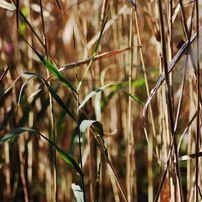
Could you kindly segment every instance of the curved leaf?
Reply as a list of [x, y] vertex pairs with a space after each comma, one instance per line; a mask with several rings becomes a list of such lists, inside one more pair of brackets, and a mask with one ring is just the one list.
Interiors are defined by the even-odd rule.
[[103, 128], [101, 123], [99, 121], [93, 120], [83, 120], [80, 125], [79, 128], [80, 132], [83, 134], [85, 133], [86, 129], [92, 127], [90, 126], [94, 126], [95, 131], [102, 137], [104, 136]]
[[35, 53], [38, 57], [41, 62], [43, 62], [44, 66], [58, 79], [68, 88], [72, 91], [76, 93], [77, 94], [78, 94], [76, 90], [72, 85], [71, 83], [66, 80], [62, 73], [58, 70], [56, 66], [55, 66], [48, 60], [44, 57], [37, 51], [25, 40], [25, 41]]
[[144, 103], [136, 96], [130, 93], [124, 89], [122, 87], [123, 92], [125, 93], [135, 101], [142, 105], [143, 107], [144, 105]]
[[83, 176], [83, 173], [81, 169], [77, 163], [72, 157], [67, 154], [54, 143], [45, 136], [39, 132], [31, 128], [29, 128], [19, 127], [7, 133], [4, 137], [0, 139], [0, 144], [4, 144], [7, 141], [12, 138], [17, 137], [22, 134], [26, 132], [28, 132], [32, 134], [41, 136], [44, 139], [48, 142], [49, 142], [52, 147], [56, 150], [66, 163], [73, 167], [76, 172], [77, 170], [77, 174], [78, 172], [80, 176]]
[[92, 91], [88, 94], [80, 105], [79, 108], [80, 109], [85, 105], [88, 100], [97, 94], [101, 93], [103, 91], [107, 88], [115, 84], [109, 83], [111, 84], [107, 84], [99, 88]]
[[[98, 94], [104, 91], [105, 89], [110, 87], [113, 88], [113, 93], [112, 95], [117, 91], [121, 89], [122, 90], [129, 96], [134, 100], [140, 104], [143, 105], [145, 104], [137, 97], [131, 94], [122, 88], [128, 85], [128, 82], [120, 82], [122, 83], [113, 84], [115, 83], [110, 83], [103, 86], [92, 91], [86, 96], [82, 102], [79, 107], [79, 110], [87, 103], [89, 99]], [[137, 80], [132, 82], [132, 86], [137, 87], [141, 86], [145, 83], [144, 80]], [[109, 98], [111, 98], [110, 96]]]
[[[45, 84], [52, 96], [62, 109], [75, 121], [77, 120], [75, 118], [70, 111], [66, 106], [59, 96], [57, 94], [53, 88], [51, 88], [51, 87], [48, 83], [40, 74], [34, 73], [24, 72], [23, 74], [26, 76], [28, 76], [28, 80], [34, 77], [38, 78]], [[20, 92], [19, 99], [21, 96], [21, 94], [23, 89], [25, 85], [23, 85]]]

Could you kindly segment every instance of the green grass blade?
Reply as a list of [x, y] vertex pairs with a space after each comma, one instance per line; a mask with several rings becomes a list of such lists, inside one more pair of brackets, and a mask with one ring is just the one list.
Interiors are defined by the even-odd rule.
[[58, 70], [56, 66], [54, 65], [48, 60], [44, 57], [37, 51], [24, 39], [26, 43], [27, 43], [37, 56], [42, 63], [43, 61], [44, 66], [58, 79], [68, 88], [72, 91], [76, 93], [77, 94], [78, 94], [76, 90], [72, 85], [71, 83], [66, 80], [62, 73]]
[[107, 88], [113, 85], [112, 83], [105, 85], [99, 88], [92, 91], [88, 94], [80, 105], [79, 108], [80, 110], [86, 103], [87, 101], [88, 103], [88, 100], [97, 94], [101, 93], [103, 91]]
[[78, 172], [80, 176], [83, 176], [83, 172], [80, 167], [77, 163], [72, 157], [67, 154], [55, 144], [53, 142], [43, 135], [39, 133], [39, 135], [49, 142], [60, 155], [66, 163], [73, 167], [75, 170], [76, 171]]
[[35, 135], [38, 135], [45, 139], [59, 154], [67, 164], [74, 168], [75, 171], [81, 176], [83, 176], [83, 173], [81, 169], [77, 163], [72, 157], [67, 154], [54, 143], [46, 137], [37, 131], [33, 129], [29, 128], [19, 127], [7, 133], [4, 137], [0, 139], [0, 144], [4, 144], [4, 143], [12, 138], [17, 137], [22, 134], [26, 132], [28, 132]]
[[125, 93], [135, 101], [143, 106], [144, 106], [144, 102], [143, 102], [136, 96], [130, 93], [124, 89], [122, 87], [123, 92]]
[[[131, 94], [125, 90], [124, 91], [124, 87], [128, 86], [128, 82], [121, 82], [117, 84], [110, 83], [103, 86], [90, 92], [84, 99], [80, 105], [79, 108], [79, 110], [94, 96], [102, 92], [107, 88], [111, 87], [112, 89], [112, 95], [113, 97], [114, 93], [121, 89], [122, 90], [135, 101], [142, 105], [144, 105], [144, 103], [137, 97]], [[135, 87], [140, 87], [144, 85], [145, 84], [144, 80], [140, 79], [141, 80], [136, 80], [132, 82], [132, 86]], [[111, 98], [110, 96], [109, 98]]]
[[58, 70], [55, 66], [38, 52], [34, 49], [33, 49], [35, 53], [38, 57], [43, 63], [46, 68], [58, 79], [68, 88], [72, 90], [73, 92], [77, 93], [76, 89], [73, 87], [71, 83], [66, 80], [61, 72], [59, 71]]
[[[64, 111], [75, 121], [76, 121], [76, 119], [70, 111], [66, 106], [59, 96], [57, 94], [55, 91], [48, 83], [40, 74], [34, 73], [24, 72], [24, 75], [29, 76], [28, 78], [30, 79], [34, 77], [39, 78], [46, 86], [48, 90], [51, 94], [55, 100]], [[23, 86], [24, 88], [24, 85]], [[21, 93], [20, 94], [21, 96]]]
[[12, 138], [18, 137], [19, 135], [25, 132], [29, 132], [34, 134], [35, 132], [35, 130], [29, 128], [25, 128], [21, 127], [19, 128], [17, 128], [9, 132], [4, 136], [0, 139], [0, 144], [3, 144]]

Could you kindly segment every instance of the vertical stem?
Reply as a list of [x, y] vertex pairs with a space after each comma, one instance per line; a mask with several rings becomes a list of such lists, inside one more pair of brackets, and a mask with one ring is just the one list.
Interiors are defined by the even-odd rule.
[[[82, 170], [83, 170], [82, 157], [81, 141], [81, 135], [79, 131], [79, 151], [80, 165]], [[84, 202], [86, 202], [85, 187], [84, 176], [85, 175], [81, 176], [81, 180], [83, 192], [84, 198]]]
[[183, 201], [182, 188], [180, 178], [179, 164], [177, 158], [178, 160], [177, 145], [177, 141], [174, 132], [174, 123], [173, 110], [171, 96], [170, 86], [170, 82], [168, 68], [167, 62], [166, 45], [165, 34], [164, 25], [163, 12], [162, 1], [160, 0], [158, 0], [159, 11], [160, 17], [161, 38], [162, 46], [162, 57], [166, 83], [167, 89], [166, 96], [168, 103], [168, 113], [170, 125], [171, 132], [173, 139], [174, 151], [176, 162], [175, 166], [176, 172], [177, 181], [178, 189], [180, 193], [180, 201]]
[[[152, 169], [153, 153], [153, 138], [151, 135], [149, 136], [150, 146], [148, 146], [148, 200], [149, 202], [153, 201], [153, 173]], [[147, 96], [148, 98], [150, 93], [149, 88], [148, 79], [147, 77], [145, 64], [143, 54], [141, 36], [140, 38], [140, 33], [138, 19], [137, 6], [138, 5], [134, 4], [135, 16], [135, 21], [137, 32], [138, 42], [140, 54], [140, 58], [141, 60], [144, 77], [145, 82], [146, 86], [146, 90]], [[151, 121], [152, 128], [152, 132], [154, 137], [156, 136], [156, 131], [155, 127], [153, 114], [152, 109], [150, 103], [149, 105], [149, 113]]]
[[25, 147], [24, 136], [20, 137], [18, 142], [19, 146], [19, 152], [20, 168], [20, 175], [23, 189], [24, 197], [24, 201], [26, 202], [30, 201], [28, 199], [28, 193], [26, 180], [25, 173], [25, 161], [23, 156], [25, 148], [23, 147]]
[[[55, 202], [57, 201], [57, 178], [56, 161], [56, 151], [53, 149], [51, 149], [51, 155], [53, 154], [51, 161], [51, 162], [53, 165], [52, 170], [53, 168], [53, 192], [52, 201]], [[51, 122], [51, 132], [52, 136], [51, 138], [55, 144], [56, 139], [55, 132], [56, 132], [55, 129], [54, 111], [53, 104], [53, 99], [51, 94], [49, 93], [50, 112]], [[43, 12], [43, 8], [42, 1], [40, 0], [40, 11], [41, 15], [42, 25], [43, 36], [44, 46], [46, 57], [48, 60], [48, 50], [46, 37], [45, 30], [45, 26]], [[51, 76], [50, 75], [49, 71], [47, 69], [47, 77]], [[50, 86], [50, 81], [49, 84]]]
[[[196, 142], [196, 149], [195, 153], [198, 154], [199, 150], [199, 146], [200, 130], [200, 69], [199, 52], [199, 42], [200, 44], [199, 37], [199, 9], [198, 0], [195, 1], [196, 5], [196, 19], [197, 37], [197, 71], [197, 125]], [[196, 160], [195, 162], [196, 166], [195, 181], [195, 201], [198, 202], [198, 190], [199, 192], [198, 184], [199, 178], [198, 174], [199, 170], [199, 159], [197, 154], [196, 156]]]
[[[79, 143], [79, 158], [81, 170], [83, 170], [82, 155], [82, 151], [81, 144], [82, 146], [81, 139], [82, 138], [81, 135], [80, 130], [78, 135]], [[83, 192], [84, 200], [83, 198], [84, 202], [86, 202], [85, 186], [84, 177], [84, 176], [85, 175], [81, 176], [81, 181]], [[78, 68], [76, 68], [76, 80], [77, 84], [79, 80], [78, 77]], [[78, 92], [77, 99], [77, 110], [79, 107], [79, 94]], [[76, 111], [78, 112], [77, 117], [79, 118], [79, 114], [79, 110]], [[78, 118], [77, 123], [79, 123], [79, 120]]]
[[5, 159], [5, 171], [4, 169], [5, 173], [6, 189], [5, 196], [6, 194], [6, 200], [10, 201], [11, 197], [11, 190], [10, 177], [10, 173], [9, 166], [10, 162], [9, 153], [10, 155], [9, 150], [9, 144], [10, 143], [6, 142], [4, 147]]
[[[132, 127], [132, 119], [131, 112], [132, 114], [131, 107], [131, 99], [129, 96], [128, 105], [128, 139], [127, 144], [128, 148], [127, 163], [127, 197], [129, 202], [131, 202], [132, 198], [132, 191], [133, 185], [132, 187], [133, 175], [132, 158], [132, 152], [134, 144], [133, 138]], [[133, 56], [133, 49], [131, 49], [129, 60], [129, 65], [130, 63], [128, 76], [129, 86], [129, 93], [132, 93], [131, 80], [132, 82], [132, 74]], [[130, 25], [129, 42], [129, 47], [132, 47], [133, 41], [133, 9], [131, 9], [130, 21]]]
[[89, 145], [90, 149], [89, 154], [89, 173], [90, 177], [89, 175], [90, 183], [90, 197], [92, 202], [94, 201], [94, 198], [96, 186], [96, 173], [97, 169], [96, 162], [96, 143], [94, 137], [94, 136], [91, 130], [88, 130], [89, 138]]

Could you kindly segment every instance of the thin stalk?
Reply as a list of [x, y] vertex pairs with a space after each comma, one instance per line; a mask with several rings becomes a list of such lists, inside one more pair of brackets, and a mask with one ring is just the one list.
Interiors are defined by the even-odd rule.
[[[82, 144], [81, 139], [82, 138], [81, 135], [80, 131], [78, 135], [79, 143], [79, 159], [81, 170], [83, 170], [82, 155], [82, 147], [81, 149]], [[83, 191], [84, 201], [85, 202], [86, 202], [86, 198], [85, 187], [84, 176], [85, 175], [81, 176], [81, 182]], [[78, 93], [77, 97], [76, 101], [77, 99], [77, 108], [78, 109], [80, 104], [79, 99], [79, 93]], [[76, 83], [78, 83], [78, 68], [76, 68]], [[87, 116], [84, 110], [82, 108], [82, 111], [85, 117], [86, 116]], [[78, 118], [79, 116], [79, 112], [77, 109], [77, 116]], [[79, 123], [79, 120], [77, 120], [77, 123]]]
[[[168, 107], [170, 126], [171, 132], [173, 139], [174, 151], [175, 155], [175, 159], [178, 159], [177, 146], [177, 142], [174, 130], [174, 123], [173, 110], [171, 97], [170, 82], [168, 68], [167, 60], [166, 47], [165, 32], [164, 28], [163, 11], [162, 4], [161, 0], [158, 0], [158, 3], [160, 18], [161, 36], [162, 46], [163, 65], [164, 69], [166, 83], [167, 89], [167, 95]], [[178, 184], [179, 188], [180, 196], [180, 200], [183, 201], [182, 187], [181, 184], [179, 166], [178, 161], [176, 161], [176, 171]]]
[[[80, 165], [82, 171], [83, 169], [82, 156], [81, 141], [81, 135], [79, 131], [79, 153]], [[84, 198], [84, 202], [86, 202], [86, 200], [85, 187], [84, 176], [85, 175], [81, 176], [81, 180], [83, 192]]]
[[[199, 147], [200, 129], [200, 69], [199, 52], [199, 42], [200, 44], [199, 37], [199, 5], [198, 0], [195, 1], [196, 5], [196, 20], [197, 38], [197, 72], [197, 123], [196, 140], [196, 145], [195, 152], [197, 155], [199, 151]], [[196, 166], [195, 173], [195, 201], [198, 202], [198, 197], [199, 189], [198, 185], [199, 177], [198, 171], [199, 173], [199, 159], [198, 154], [195, 161]]]
[[[169, 21], [168, 26], [169, 24], [169, 28], [168, 43], [168, 61], [171, 61], [173, 56], [173, 27], [172, 23], [173, 9], [173, 0], [169, 0], [169, 6], [168, 4], [169, 9], [168, 12], [169, 18], [168, 16]], [[174, 97], [173, 92], [174, 94], [173, 89], [173, 75], [171, 71], [170, 78], [171, 88], [172, 104], [174, 108]]]
[[10, 156], [9, 147], [9, 143], [6, 142], [4, 147], [5, 159], [5, 167], [4, 169], [5, 173], [5, 177], [6, 187], [5, 196], [6, 200], [10, 201], [11, 197], [11, 183], [10, 176], [11, 178], [10, 173], [9, 165], [10, 163], [10, 159], [9, 154]]
[[97, 171], [96, 160], [96, 142], [93, 134], [92, 131], [88, 130], [89, 144], [90, 151], [89, 152], [89, 171], [90, 187], [90, 201], [92, 201], [93, 202], [95, 197], [96, 183], [96, 175]]
[[28, 196], [27, 184], [25, 174], [25, 161], [23, 155], [25, 150], [25, 146], [24, 137], [20, 137], [18, 142], [19, 146], [19, 152], [20, 168], [20, 174], [22, 185], [24, 197], [24, 201], [27, 202], [29, 201]]
[[[135, 159], [133, 155], [134, 153], [134, 140], [132, 128], [132, 101], [130, 97], [128, 99], [128, 140], [127, 145], [128, 149], [127, 153], [127, 193], [128, 201], [131, 202], [133, 198], [133, 200], [135, 200], [134, 191], [134, 182], [135, 178], [134, 173], [134, 163]], [[131, 95], [132, 91], [132, 83], [131, 85], [132, 79], [132, 75], [133, 57], [133, 48], [130, 52], [129, 63], [130, 64], [129, 69], [128, 81], [129, 83], [129, 92]], [[129, 41], [129, 46], [132, 46], [133, 44], [133, 8], [131, 8], [130, 26]]]
[[[54, 202], [57, 201], [57, 173], [56, 156], [56, 151], [52, 149], [52, 146], [50, 149], [51, 155], [53, 154], [51, 161], [53, 164], [53, 168], [52, 166], [53, 172], [53, 194], [52, 199]], [[49, 92], [50, 113], [51, 123], [51, 132], [52, 136], [51, 138], [55, 144], [56, 141], [56, 132], [55, 123], [54, 114], [53, 99], [51, 94]], [[43, 34], [44, 48], [46, 56], [47, 60], [48, 58], [48, 51], [45, 28], [44, 17], [43, 12], [43, 8], [42, 1], [40, 0], [40, 11], [42, 23], [42, 30]], [[51, 76], [50, 75], [50, 73], [48, 69], [47, 70], [47, 77]], [[50, 81], [49, 84], [50, 86]]]
[[174, 132], [176, 132], [179, 120], [179, 118], [181, 110], [183, 98], [183, 94], [186, 78], [187, 70], [188, 66], [187, 68], [188, 64], [187, 65], [188, 61], [188, 54], [186, 57], [186, 63], [184, 69], [183, 79], [181, 85], [181, 92], [178, 104], [176, 117], [175, 122], [174, 128]]
[[[29, 201], [32, 202], [33, 200], [33, 182], [32, 184], [33, 176], [33, 163], [34, 165], [33, 156], [34, 151], [33, 148], [33, 141], [32, 139], [28, 142], [27, 147], [28, 152], [27, 161], [27, 174], [28, 186], [30, 190], [29, 196]], [[28, 49], [27, 51], [28, 57], [28, 70], [31, 71], [33, 67], [33, 62], [32, 57], [33, 59], [33, 53], [32, 49]], [[32, 111], [30, 111], [28, 117], [28, 124], [30, 128], [32, 128], [34, 123], [34, 112]], [[28, 9], [28, 17], [27, 17], [30, 22], [31, 20], [31, 13], [30, 2], [28, 1], [27, 0], [25, 5]], [[27, 40], [32, 46], [32, 38], [33, 36], [31, 31], [29, 29], [28, 32]], [[34, 89], [34, 85], [32, 82], [30, 85], [30, 89]], [[29, 103], [31, 106], [31, 102], [32, 102], [30, 99]]]
[[[149, 105], [149, 111], [150, 119], [151, 121], [153, 137], [152, 138], [152, 136], [149, 136], [149, 142], [150, 146], [148, 146], [148, 201], [153, 201], [153, 173], [152, 169], [153, 153], [153, 138], [154, 137], [156, 136], [156, 131], [154, 122], [154, 118], [152, 109], [150, 103]], [[140, 36], [139, 24], [138, 20], [137, 5], [135, 4], [133, 4], [134, 9], [135, 21], [137, 33], [139, 50], [140, 52], [140, 57], [143, 71], [144, 77], [145, 82], [146, 90], [147, 97], [149, 97], [150, 93], [148, 81], [144, 59], [143, 54], [141, 37]]]

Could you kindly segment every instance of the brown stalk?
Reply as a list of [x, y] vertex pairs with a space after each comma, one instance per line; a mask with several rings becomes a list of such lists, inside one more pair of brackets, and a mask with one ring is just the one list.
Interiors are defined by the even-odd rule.
[[185, 64], [183, 77], [181, 85], [181, 90], [180, 97], [178, 103], [177, 112], [175, 120], [174, 128], [174, 132], [176, 132], [179, 120], [179, 118], [181, 110], [183, 98], [183, 94], [185, 82], [187, 73], [188, 65], [188, 54], [186, 57], [186, 64]]
[[[185, 42], [173, 58], [168, 64], [168, 71], [169, 73], [173, 71], [173, 69], [178, 62], [190, 47], [192, 43], [193, 43], [196, 38], [197, 34], [196, 33], [191, 37], [190, 41]], [[164, 73], [162, 73], [156, 82], [156, 83], [150, 92], [150, 94], [145, 104], [143, 112], [143, 116], [145, 117], [145, 114], [149, 104], [151, 101], [151, 100], [156, 93], [159, 88], [165, 80], [165, 76]], [[202, 27], [200, 27], [200, 32], [202, 29]]]
[[[127, 183], [127, 198], [129, 202], [130, 202], [133, 200], [131, 199], [136, 200], [137, 195], [136, 197], [135, 182], [135, 178], [134, 174], [135, 166], [134, 161], [135, 163], [135, 159], [134, 152], [135, 154], [134, 147], [134, 141], [132, 125], [132, 101], [130, 97], [128, 99], [128, 125], [127, 144], [127, 179], [126, 177]], [[132, 80], [132, 76], [133, 56], [133, 50], [131, 49], [129, 60], [129, 65], [130, 63], [128, 76], [129, 88], [129, 93], [132, 93], [132, 88], [131, 84]], [[133, 19], [134, 13], [133, 15], [133, 10], [131, 7], [130, 18], [130, 22], [129, 41], [129, 46], [133, 47]]]
[[11, 197], [11, 173], [9, 167], [10, 162], [10, 158], [9, 156], [10, 154], [9, 149], [9, 145], [7, 142], [4, 147], [5, 159], [5, 170], [4, 168], [5, 173], [6, 189], [5, 194], [6, 200], [10, 201]]
[[91, 200], [89, 201], [93, 202], [95, 197], [96, 181], [97, 162], [96, 159], [97, 161], [96, 155], [97, 151], [96, 142], [94, 136], [92, 132], [92, 130], [88, 130], [89, 138], [89, 145], [90, 149], [89, 154], [89, 172], [90, 188], [90, 198]]
[[[199, 148], [200, 130], [200, 64], [199, 57], [200, 59], [199, 46], [200, 43], [199, 38], [199, 4], [198, 0], [195, 1], [196, 5], [196, 21], [197, 39], [197, 74], [197, 120], [196, 143], [196, 147], [195, 149], [197, 155], [199, 153]], [[198, 202], [198, 197], [199, 189], [198, 185], [199, 181], [199, 173], [198, 175], [199, 169], [199, 160], [198, 156], [197, 156], [195, 162], [196, 166], [195, 175], [195, 201]]]
[[99, 60], [108, 58], [116, 55], [119, 54], [123, 53], [132, 49], [136, 47], [139, 47], [137, 46], [132, 46], [134, 47], [129, 47], [127, 48], [114, 50], [106, 52], [99, 54], [94, 57], [90, 57], [82, 60], [79, 60], [79, 61], [67, 64], [66, 64], [60, 68], [59, 67], [59, 71], [63, 71], [72, 69], [77, 68], [80, 66], [87, 64], [93, 59], [94, 61], [98, 61]]
[[[166, 84], [167, 88], [167, 92], [166, 94], [168, 102], [168, 106], [169, 118], [171, 132], [173, 139], [173, 144], [174, 148], [175, 158], [178, 159], [177, 147], [177, 143], [175, 134], [174, 129], [174, 123], [173, 110], [171, 96], [170, 83], [168, 66], [167, 61], [166, 47], [165, 34], [164, 28], [163, 11], [162, 4], [161, 0], [158, 0], [159, 11], [160, 17], [161, 37], [162, 49], [162, 59], [165, 76]], [[179, 166], [177, 161], [175, 166], [177, 177], [178, 185], [178, 189], [180, 193], [180, 200], [183, 201], [182, 187], [181, 184]], [[163, 184], [165, 179], [163, 179], [161, 183]]]
[[23, 155], [24, 153], [25, 148], [24, 150], [25, 145], [24, 141], [24, 137], [20, 137], [19, 140], [19, 152], [20, 168], [20, 175], [23, 189], [24, 197], [25, 202], [28, 202], [29, 201], [28, 196], [27, 184], [25, 176], [25, 160]]
[[[50, 158], [51, 163], [53, 179], [53, 184], [52, 199], [53, 201], [57, 201], [57, 173], [56, 156], [56, 151], [50, 146], [49, 150], [51, 159]], [[56, 134], [55, 121], [54, 114], [53, 99], [51, 93], [49, 93], [49, 99], [50, 109], [51, 125], [51, 140], [53, 140], [54, 144], [56, 141]], [[48, 59], [48, 51], [46, 35], [45, 28], [44, 18], [43, 13], [43, 9], [42, 0], [40, 0], [40, 12], [42, 23], [42, 25], [43, 41], [46, 58]], [[47, 77], [51, 76], [50, 75], [50, 73], [48, 69], [47, 70]], [[50, 86], [50, 81], [49, 84]]]
[[[149, 182], [148, 189], [148, 199], [149, 201], [153, 201], [153, 176], [152, 169], [153, 151], [153, 140], [152, 136], [149, 136], [148, 142], [149, 140], [148, 153], [148, 184]], [[140, 57], [143, 71], [145, 83], [146, 85], [146, 92], [148, 98], [149, 96], [149, 91], [150, 93], [148, 81], [145, 64], [143, 55], [142, 44], [139, 27], [138, 16], [137, 9], [137, 5], [135, 4], [133, 4], [135, 16], [135, 21], [137, 32], [138, 42], [140, 54]], [[150, 103], [149, 106], [149, 112], [150, 118], [151, 120], [153, 137], [157, 136], [156, 135], [156, 131], [154, 121], [153, 113]]]

